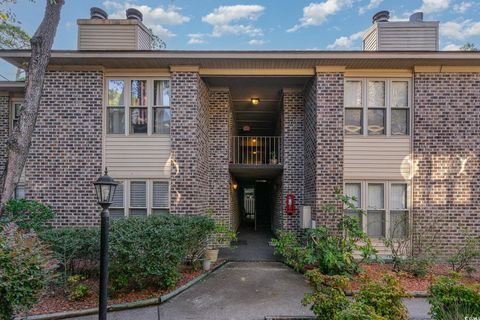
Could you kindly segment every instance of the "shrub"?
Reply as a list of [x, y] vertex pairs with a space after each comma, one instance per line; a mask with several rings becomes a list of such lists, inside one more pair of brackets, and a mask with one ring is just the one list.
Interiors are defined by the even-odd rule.
[[22, 199], [21, 200], [11, 199], [5, 205], [3, 216], [0, 216], [0, 224], [14, 223], [22, 229], [27, 230], [33, 229], [37, 232], [40, 232], [48, 228], [45, 223], [54, 218], [54, 214], [51, 208], [37, 201]]
[[344, 291], [348, 286], [348, 278], [339, 275], [329, 276], [323, 274], [317, 270], [312, 270], [305, 273], [306, 278], [308, 279], [314, 293], [307, 293], [302, 301], [303, 305], [307, 305], [311, 304], [311, 309], [316, 316], [318, 320], [330, 320], [335, 319], [336, 315], [343, 310], [349, 305], [349, 301], [344, 292]]
[[89, 295], [90, 291], [90, 289], [87, 284], [83, 283], [82, 280], [83, 282], [86, 278], [80, 275], [75, 275], [73, 276], [68, 277], [67, 282], [67, 291], [68, 299], [71, 301], [77, 301], [82, 300]]
[[468, 236], [465, 242], [448, 260], [448, 262], [454, 272], [460, 272], [464, 270], [468, 271], [472, 269], [472, 265], [474, 260], [480, 256], [480, 239], [470, 236]]
[[347, 308], [341, 311], [335, 316], [334, 320], [389, 320], [385, 317], [383, 317], [376, 314], [374, 308], [365, 304], [356, 302], [350, 304]]
[[406, 309], [402, 302], [402, 299], [409, 296], [400, 284], [398, 279], [392, 275], [384, 274], [381, 281], [375, 282], [368, 278], [365, 278], [362, 284], [359, 292], [355, 296], [355, 300], [358, 302], [372, 307], [377, 315], [382, 316], [390, 320], [408, 320], [408, 314]]
[[113, 291], [129, 287], [141, 287], [151, 286], [163, 288], [175, 285], [179, 279], [178, 267], [184, 258], [192, 253], [192, 250], [197, 250], [198, 246], [203, 245], [208, 237], [214, 230], [214, 223], [211, 218], [200, 216], [178, 216], [169, 215], [165, 216], [150, 216], [146, 218], [131, 218], [114, 221], [111, 226], [110, 237], [110, 277]]
[[467, 286], [460, 283], [458, 274], [454, 275], [451, 277], [439, 277], [435, 283], [430, 286], [429, 290], [430, 296], [428, 300], [431, 306], [430, 314], [432, 315], [433, 319], [440, 320], [461, 320], [478, 317], [480, 314], [480, 286]]
[[410, 274], [415, 277], [425, 277], [427, 274], [430, 267], [433, 263], [433, 262], [430, 258], [426, 257], [410, 257], [400, 262], [399, 267], [399, 269]]
[[0, 238], [0, 319], [12, 319], [14, 315], [20, 312], [26, 311], [36, 303], [39, 295], [47, 284], [51, 277], [53, 270], [56, 266], [54, 261], [50, 259], [49, 253], [39, 240], [33, 231], [25, 231], [12, 223], [1, 227]]
[[59, 262], [61, 267], [60, 272], [61, 276], [60, 278], [61, 282], [65, 282], [71, 274], [85, 274], [90, 271], [95, 270], [99, 258], [100, 244], [100, 239], [99, 228], [94, 227], [88, 228], [62, 228], [46, 230], [40, 234], [40, 238], [48, 245], [54, 256]]
[[272, 239], [272, 244], [274, 247], [275, 254], [281, 255], [283, 258], [285, 263], [291, 267], [298, 272], [302, 272], [307, 262], [307, 249], [304, 247], [302, 247], [295, 233], [288, 231], [283, 230], [279, 230], [277, 233], [277, 239]]

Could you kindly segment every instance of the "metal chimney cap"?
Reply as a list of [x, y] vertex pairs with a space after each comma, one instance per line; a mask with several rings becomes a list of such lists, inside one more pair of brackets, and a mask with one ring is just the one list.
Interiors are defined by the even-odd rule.
[[137, 9], [134, 8], [130, 8], [126, 10], [126, 15], [127, 19], [135, 19], [141, 21], [143, 21], [143, 14]]
[[419, 22], [423, 21], [423, 12], [418, 12], [414, 13], [410, 16], [409, 21], [412, 22]]
[[103, 20], [108, 19], [108, 14], [102, 9], [97, 7], [94, 7], [90, 8], [90, 18], [93, 19], [99, 19]]
[[372, 23], [379, 22], [388, 22], [389, 17], [390, 19], [390, 15], [389, 11], [384, 10], [386, 11], [381, 11], [376, 13], [373, 17], [372, 19]]

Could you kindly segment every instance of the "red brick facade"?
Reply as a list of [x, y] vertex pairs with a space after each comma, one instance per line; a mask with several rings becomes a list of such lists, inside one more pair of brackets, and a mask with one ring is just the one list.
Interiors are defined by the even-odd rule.
[[[415, 90], [414, 103], [414, 131], [413, 148], [415, 160], [413, 183], [413, 227], [415, 232], [421, 235], [422, 241], [434, 241], [440, 255], [447, 256], [464, 240], [466, 234], [480, 236], [480, 106], [480, 74], [468, 73], [416, 73], [414, 81]], [[417, 247], [428, 245], [432, 243], [416, 243]]]

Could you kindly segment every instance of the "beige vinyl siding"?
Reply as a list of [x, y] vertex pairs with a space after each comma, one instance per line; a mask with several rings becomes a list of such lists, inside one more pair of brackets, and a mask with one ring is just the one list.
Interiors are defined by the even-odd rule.
[[378, 32], [379, 50], [414, 50], [418, 51], [431, 50], [438, 50], [438, 39], [437, 35], [438, 31], [438, 26], [431, 25], [429, 26], [411, 26], [407, 25], [403, 26], [385, 24], [378, 28]]
[[84, 25], [79, 25], [78, 44], [80, 50], [137, 50], [136, 33], [136, 29], [138, 26], [132, 24], [128, 25], [128, 24], [123, 25], [119, 24], [111, 25], [91, 25], [88, 24]]
[[344, 180], [365, 179], [389, 179], [406, 180], [410, 178], [410, 137], [394, 138], [380, 138], [350, 137], [346, 136], [344, 143]]
[[135, 135], [131, 136], [117, 135], [107, 135], [105, 139], [105, 164], [109, 172], [113, 177], [130, 178], [169, 178], [171, 173], [170, 160], [170, 137], [166, 135], [159, 135], [143, 136]]
[[363, 50], [368, 51], [376, 51], [377, 49], [377, 30], [375, 27], [364, 39], [364, 46]]

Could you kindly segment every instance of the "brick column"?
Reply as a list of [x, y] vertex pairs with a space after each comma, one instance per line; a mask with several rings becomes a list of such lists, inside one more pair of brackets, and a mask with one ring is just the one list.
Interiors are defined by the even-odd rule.
[[0, 95], [0, 172], [3, 172], [4, 168], [5, 168], [7, 155], [6, 152], [6, 142], [8, 137], [9, 131], [9, 115], [10, 111], [9, 108], [9, 104], [10, 100], [8, 95]]
[[305, 103], [304, 122], [304, 204], [311, 207], [312, 218], [315, 218], [316, 208], [316, 175], [317, 169], [316, 165], [317, 161], [317, 112], [317, 80], [315, 76], [306, 84], [304, 92]]
[[[283, 229], [299, 231], [299, 206], [303, 204], [304, 154], [304, 129], [303, 125], [304, 117], [304, 98], [302, 90], [292, 89], [284, 89], [283, 94], [283, 171], [282, 209], [281, 216]], [[295, 196], [295, 213], [287, 216], [284, 212], [284, 204], [287, 193], [293, 193]]]
[[316, 204], [315, 208], [317, 225], [324, 225], [332, 228], [336, 226], [340, 219], [343, 208], [339, 206], [337, 215], [326, 213], [321, 210], [322, 206], [326, 203], [336, 204], [334, 197], [334, 188], [339, 188], [343, 191], [343, 145], [344, 141], [343, 126], [343, 113], [344, 77], [343, 73], [317, 73], [316, 78], [316, 100], [317, 104], [316, 129]]
[[96, 202], [96, 197], [92, 183], [101, 175], [102, 159], [102, 109], [103, 75], [102, 71], [49, 71], [46, 75], [39, 113], [26, 166], [27, 188], [27, 198], [38, 200], [53, 207], [56, 216], [53, 225], [58, 226], [86, 226], [98, 224], [99, 220], [99, 208]]
[[475, 236], [480, 236], [480, 105], [480, 73], [416, 73], [414, 80], [414, 138], [413, 142], [414, 156], [413, 197], [413, 232], [423, 233], [422, 237], [423, 245], [435, 245], [439, 250], [440, 257], [444, 258], [453, 253], [464, 240], [466, 233]]
[[208, 206], [208, 146], [209, 124], [208, 101], [208, 89], [199, 76], [197, 72], [182, 72], [171, 72], [171, 151], [173, 159], [171, 181], [171, 214], [204, 214]]
[[229, 166], [230, 142], [230, 138], [229, 133], [230, 129], [231, 103], [229, 88], [211, 88], [209, 98], [209, 125], [209, 185], [208, 189], [209, 203], [209, 207], [215, 211], [215, 218], [231, 224], [237, 224], [232, 221], [234, 208], [232, 207], [231, 198], [235, 195], [231, 194]]

